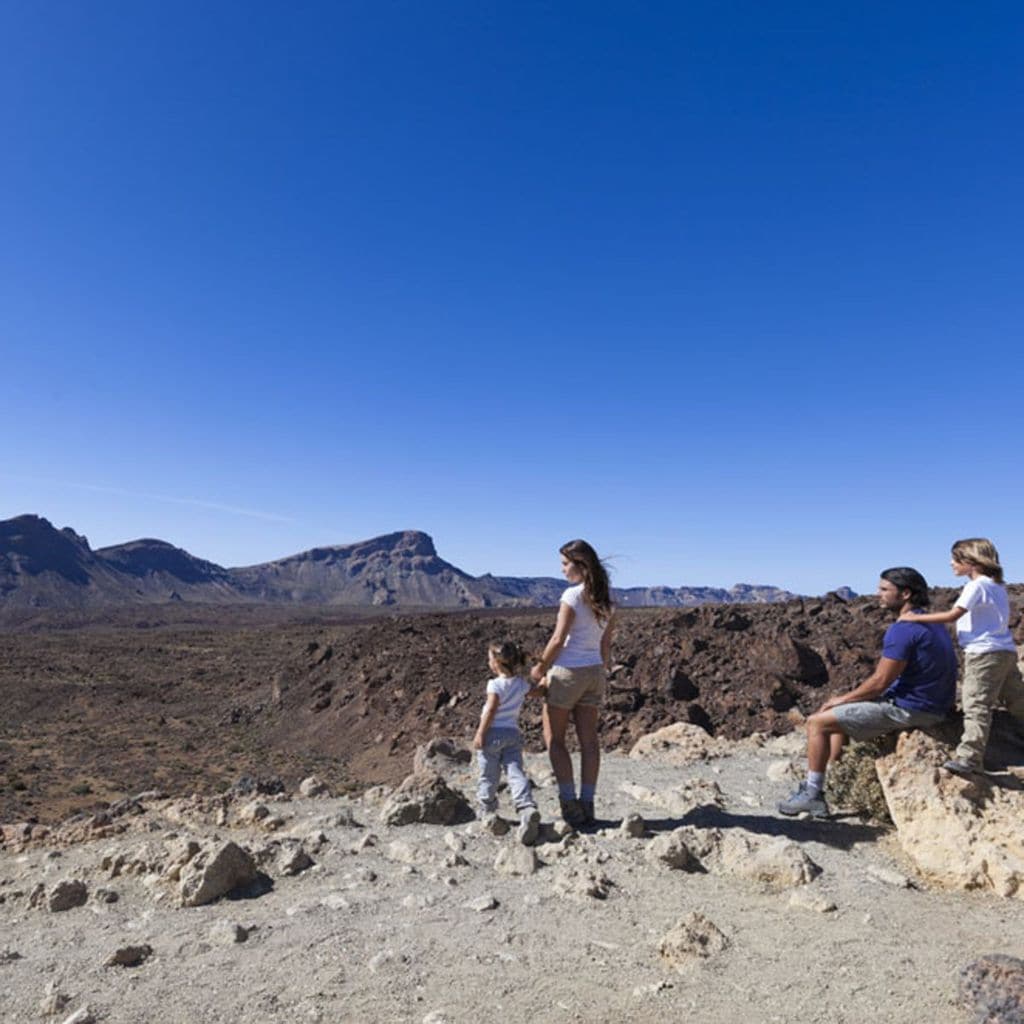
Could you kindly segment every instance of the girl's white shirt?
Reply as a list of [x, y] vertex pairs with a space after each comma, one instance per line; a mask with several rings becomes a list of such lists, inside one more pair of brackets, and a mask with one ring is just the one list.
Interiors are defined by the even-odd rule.
[[982, 653], [994, 651], [1015, 651], [1016, 647], [1009, 629], [1009, 603], [1005, 588], [987, 576], [979, 575], [966, 584], [955, 602], [955, 606], [967, 610], [956, 622], [958, 641], [966, 653]]
[[489, 728], [518, 728], [518, 720], [524, 698], [533, 685], [519, 676], [498, 676], [487, 681], [486, 694], [496, 694], [498, 698], [498, 708]]
[[562, 649], [555, 659], [554, 664], [562, 667], [573, 668], [585, 667], [603, 663], [601, 651], [601, 641], [608, 623], [599, 621], [583, 596], [584, 584], [580, 583], [565, 589], [560, 600], [574, 610], [574, 616], [569, 634]]

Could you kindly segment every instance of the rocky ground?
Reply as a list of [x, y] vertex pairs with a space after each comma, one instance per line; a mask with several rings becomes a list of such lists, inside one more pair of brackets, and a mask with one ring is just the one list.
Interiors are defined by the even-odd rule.
[[[0, 820], [55, 820], [80, 809], [98, 809], [141, 789], [160, 787], [172, 792], [220, 792], [242, 775], [279, 776], [291, 787], [314, 771], [337, 790], [400, 780], [417, 745], [435, 735], [472, 736], [482, 700], [487, 642], [510, 635], [531, 652], [541, 649], [554, 623], [553, 611], [491, 612], [374, 616], [320, 612], [298, 621], [270, 608], [221, 610], [170, 604], [98, 617], [40, 614], [0, 634], [0, 690], [5, 698], [0, 730]], [[623, 611], [614, 648], [616, 663], [601, 724], [604, 749], [627, 750], [640, 735], [676, 720], [695, 722], [714, 735], [738, 739], [755, 731], [783, 735], [828, 693], [860, 682], [877, 658], [881, 634], [889, 621], [869, 597], [848, 602], [835, 596], [778, 605]], [[539, 707], [523, 715], [528, 748], [541, 751]], [[935, 592], [939, 607], [948, 606], [954, 593]], [[1014, 626], [1021, 639], [1019, 605]]]
[[[437, 1024], [494, 1018], [546, 1021], [864, 1022], [1021, 1020], [1021, 976], [1017, 964], [975, 964], [986, 953], [1024, 953], [1024, 919], [1019, 902], [984, 888], [953, 892], [907, 853], [899, 831], [840, 812], [826, 822], [779, 818], [773, 805], [793, 784], [803, 749], [800, 736], [723, 741], [683, 723], [640, 741], [632, 757], [614, 753], [603, 760], [599, 828], [579, 835], [554, 825], [555, 791], [543, 757], [529, 758], [546, 824], [535, 849], [486, 830], [461, 799], [472, 792], [473, 772], [454, 745], [419, 751], [415, 774], [397, 791], [382, 786], [355, 797], [319, 795], [311, 782], [296, 796], [261, 794], [248, 782], [218, 797], [168, 798], [153, 792], [55, 828], [5, 826], [0, 858], [0, 1019], [88, 1022], [407, 1021]], [[886, 762], [882, 774], [910, 779], [952, 816], [943, 829], [966, 807], [977, 831], [998, 788], [1013, 794], [1019, 768], [975, 785], [934, 771], [939, 749], [910, 748], [908, 737]], [[1019, 896], [1024, 854], [1018, 838], [1016, 889]]]

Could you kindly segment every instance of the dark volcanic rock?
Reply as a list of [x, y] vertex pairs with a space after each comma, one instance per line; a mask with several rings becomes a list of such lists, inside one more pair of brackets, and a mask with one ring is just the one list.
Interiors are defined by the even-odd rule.
[[977, 1024], [1024, 1024], [1024, 960], [1001, 954], [992, 954], [983, 957], [962, 968], [959, 975], [958, 992], [961, 1004], [973, 1014], [972, 1019]]

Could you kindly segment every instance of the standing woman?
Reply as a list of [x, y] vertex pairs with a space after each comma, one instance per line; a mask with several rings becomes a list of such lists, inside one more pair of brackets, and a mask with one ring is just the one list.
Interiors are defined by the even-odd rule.
[[[547, 691], [543, 719], [544, 735], [551, 763], [558, 785], [562, 817], [572, 827], [594, 824], [594, 798], [600, 763], [598, 720], [609, 668], [614, 609], [611, 599], [608, 573], [594, 549], [585, 541], [576, 539], [560, 547], [561, 571], [570, 585], [561, 596], [555, 629], [531, 675], [537, 683], [547, 677]], [[574, 723], [581, 754], [581, 786], [579, 800], [576, 795], [572, 761], [564, 741], [569, 720]]]

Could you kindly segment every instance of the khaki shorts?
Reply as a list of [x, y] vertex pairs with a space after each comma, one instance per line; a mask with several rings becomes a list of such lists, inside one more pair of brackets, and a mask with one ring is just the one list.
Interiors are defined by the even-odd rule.
[[602, 704], [606, 686], [606, 673], [602, 664], [573, 668], [557, 665], [552, 667], [547, 674], [548, 683], [546, 701], [550, 706], [566, 709], [572, 709], [578, 705], [598, 707]]

